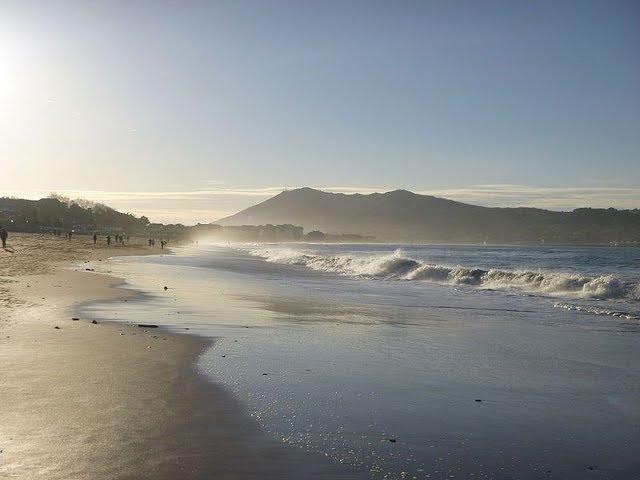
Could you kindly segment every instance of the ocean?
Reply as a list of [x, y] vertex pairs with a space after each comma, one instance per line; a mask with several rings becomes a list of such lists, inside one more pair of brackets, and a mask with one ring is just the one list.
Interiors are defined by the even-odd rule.
[[198, 370], [211, 381], [226, 386], [267, 434], [293, 447], [307, 450], [373, 478], [456, 478], [529, 479], [640, 478], [640, 247], [475, 246], [350, 244], [290, 244], [216, 244], [178, 247], [169, 255], [115, 258], [101, 268], [127, 280], [127, 286], [143, 293], [136, 301], [94, 303], [84, 307], [84, 314], [96, 319], [160, 324], [175, 332], [205, 336], [216, 341], [199, 359]]

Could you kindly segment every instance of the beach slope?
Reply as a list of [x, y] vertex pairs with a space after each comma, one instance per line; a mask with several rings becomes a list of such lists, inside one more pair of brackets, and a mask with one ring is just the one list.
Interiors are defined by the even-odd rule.
[[196, 337], [169, 334], [164, 331], [114, 323], [92, 323], [90, 319], [74, 317], [74, 305], [93, 300], [127, 301], [137, 293], [117, 288], [123, 282], [117, 278], [86, 271], [81, 264], [87, 261], [106, 261], [109, 256], [158, 253], [140, 243], [125, 247], [93, 246], [90, 238], [79, 236], [73, 239], [12, 234], [11, 241], [12, 252], [0, 251], [0, 457], [0, 476], [29, 479], [93, 479], [300, 478], [341, 477], [330, 466], [264, 437], [251, 419], [245, 416], [240, 405], [223, 389], [200, 378], [194, 371], [194, 362], [207, 343]]

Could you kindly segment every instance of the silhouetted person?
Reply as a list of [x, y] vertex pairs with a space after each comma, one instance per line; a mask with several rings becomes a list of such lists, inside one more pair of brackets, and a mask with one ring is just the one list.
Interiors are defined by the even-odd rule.
[[97, 234], [94, 233], [93, 236], [93, 242], [95, 246], [97, 243]]
[[68, 239], [71, 240], [72, 236], [72, 232], [70, 232], [72, 231], [68, 232]]
[[166, 243], [164, 240], [161, 240], [161, 249], [164, 249], [164, 247]]
[[107, 245], [110, 246], [111, 242], [111, 236], [109, 235], [107, 235], [106, 239], [107, 241]]
[[0, 227], [0, 240], [2, 244], [2, 248], [5, 249], [6, 249], [6, 242], [8, 237], [8, 233], [6, 229], [2, 227]]
[[153, 246], [152, 245], [152, 239], [149, 239], [148, 242], [149, 247]]

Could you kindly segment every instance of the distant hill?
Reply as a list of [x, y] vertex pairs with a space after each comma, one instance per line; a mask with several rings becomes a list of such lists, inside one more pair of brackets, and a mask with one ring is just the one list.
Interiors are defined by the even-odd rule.
[[79, 200], [70, 200], [63, 197], [52, 196], [38, 200], [32, 200], [12, 198], [0, 198], [0, 223], [10, 230], [35, 232], [57, 230], [65, 231], [74, 230], [78, 232], [90, 232], [98, 230], [107, 232], [114, 231], [126, 231], [131, 232], [148, 228], [149, 220], [145, 217], [136, 217], [130, 214], [119, 212], [105, 205]]
[[261, 203], [214, 222], [221, 225], [295, 224], [303, 226], [305, 231], [314, 230], [337, 234], [348, 233], [372, 236], [384, 241], [474, 243], [587, 243], [640, 242], [640, 209], [628, 210], [580, 208], [568, 213], [531, 208], [490, 208], [466, 204], [446, 199], [399, 190], [369, 195], [330, 193], [308, 188], [301, 188], [283, 192]]

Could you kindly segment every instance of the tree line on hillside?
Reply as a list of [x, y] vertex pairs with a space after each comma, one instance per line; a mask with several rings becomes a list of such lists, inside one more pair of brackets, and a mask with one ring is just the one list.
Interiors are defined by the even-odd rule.
[[90, 233], [96, 231], [103, 231], [107, 233], [114, 231], [124, 231], [135, 233], [146, 230], [150, 224], [149, 220], [145, 217], [137, 217], [128, 213], [122, 213], [105, 205], [84, 200], [72, 200], [52, 193], [50, 197], [37, 200], [30, 200], [11, 198], [0, 198], [0, 221], [5, 227], [15, 231], [33, 232], [74, 231], [78, 233]]

